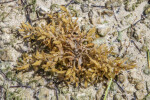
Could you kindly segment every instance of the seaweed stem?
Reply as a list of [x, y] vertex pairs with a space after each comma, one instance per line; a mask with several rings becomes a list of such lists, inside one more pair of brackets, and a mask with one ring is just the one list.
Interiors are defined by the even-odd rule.
[[110, 88], [112, 81], [112, 77], [109, 82], [108, 86], [105, 92], [105, 95], [103, 100], [106, 100], [106, 98], [110, 89]]
[[148, 66], [150, 69], [150, 59], [149, 54], [150, 56], [149, 48], [147, 51], [147, 56]]

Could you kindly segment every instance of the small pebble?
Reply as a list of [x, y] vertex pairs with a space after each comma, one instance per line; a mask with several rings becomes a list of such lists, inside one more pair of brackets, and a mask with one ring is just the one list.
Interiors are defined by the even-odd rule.
[[133, 35], [133, 38], [137, 41], [139, 41], [141, 39], [141, 35], [139, 34], [135, 31]]
[[87, 4], [82, 4], [81, 7], [83, 13], [90, 11], [89, 10], [89, 5]]
[[113, 100], [122, 100], [123, 99], [121, 95], [120, 94], [116, 94], [113, 96]]
[[97, 28], [97, 34], [101, 36], [102, 37], [106, 36], [106, 32], [102, 32], [102, 29], [101, 28]]
[[98, 35], [102, 37], [106, 36], [110, 31], [111, 29], [107, 27], [106, 26], [102, 27], [97, 26], [97, 30], [96, 30]]
[[44, 6], [39, 6], [37, 7], [37, 11], [38, 11], [40, 15], [44, 15], [49, 12], [49, 9]]
[[149, 75], [150, 74], [150, 70], [147, 66], [143, 71], [144, 74]]
[[145, 85], [143, 82], [140, 82], [136, 84], [135, 88], [138, 90], [144, 89]]
[[121, 84], [122, 83], [125, 81], [125, 76], [121, 74], [121, 75], [118, 76], [118, 80]]

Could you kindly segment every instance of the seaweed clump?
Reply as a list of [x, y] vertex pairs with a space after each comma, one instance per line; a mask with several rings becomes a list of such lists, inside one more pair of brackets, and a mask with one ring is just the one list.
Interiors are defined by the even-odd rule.
[[27, 71], [31, 70], [44, 72], [43, 74], [49, 73], [49, 75], [51, 75], [53, 79], [58, 81], [67, 85], [84, 86], [86, 87], [91, 84], [95, 84], [103, 80], [105, 78], [103, 77], [110, 78], [114, 78], [115, 76], [120, 70], [134, 68], [135, 64], [124, 59], [113, 57], [114, 54], [111, 47], [109, 50], [105, 44], [98, 46], [92, 43], [93, 40], [97, 38], [96, 34], [95, 33], [96, 29], [94, 28], [90, 29], [88, 32], [84, 31], [81, 31], [80, 28], [77, 23], [77, 19], [73, 21], [72, 18], [72, 14], [71, 16], [64, 6], [61, 7], [62, 11], [58, 13], [53, 13], [48, 15], [48, 20], [47, 24], [39, 26], [32, 26], [29, 24], [22, 24], [21, 29], [18, 31], [22, 34], [23, 33], [25, 41], [30, 43], [33, 49], [31, 53], [26, 53], [22, 55], [23, 59], [23, 61], [22, 62], [18, 62], [18, 66], [21, 66], [16, 68], [19, 71]]

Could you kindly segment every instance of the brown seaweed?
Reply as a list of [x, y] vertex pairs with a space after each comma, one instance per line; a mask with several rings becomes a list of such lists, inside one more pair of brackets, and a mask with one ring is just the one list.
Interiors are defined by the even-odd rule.
[[30, 54], [26, 53], [22, 55], [23, 57], [23, 62], [18, 62], [18, 66], [21, 66], [16, 68], [19, 71], [23, 71], [23, 70], [27, 71], [30, 69], [37, 71], [42, 69], [46, 74], [46, 72], [50, 72], [53, 78], [63, 82], [64, 83], [68, 85], [72, 84], [76, 86], [76, 88], [79, 84], [86, 87], [91, 84], [91, 85], [94, 84], [98, 83], [104, 79], [104, 77], [110, 78], [114, 78], [120, 70], [134, 68], [135, 64], [131, 62], [124, 58], [113, 57], [114, 53], [113, 52], [113, 48], [108, 49], [108, 47], [104, 44], [100, 46], [98, 46], [92, 43], [93, 40], [97, 38], [95, 33], [97, 29], [93, 28], [88, 31], [89, 32], [83, 31], [81, 31], [79, 25], [78, 27], [77, 18], [74, 22], [71, 18], [73, 17], [64, 6], [61, 6], [62, 11], [58, 13], [53, 13], [48, 15], [49, 19], [49, 23], [48, 21], [47, 24], [39, 26], [32, 26], [29, 24], [25, 24], [23, 23], [19, 32], [24, 35], [24, 40], [31, 43], [31, 48], [32, 48], [36, 49]]

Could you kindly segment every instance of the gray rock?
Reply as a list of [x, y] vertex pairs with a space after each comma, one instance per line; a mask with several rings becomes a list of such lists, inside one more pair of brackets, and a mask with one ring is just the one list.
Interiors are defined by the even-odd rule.
[[90, 11], [89, 10], [89, 5], [87, 4], [82, 4], [81, 7], [83, 13]]

